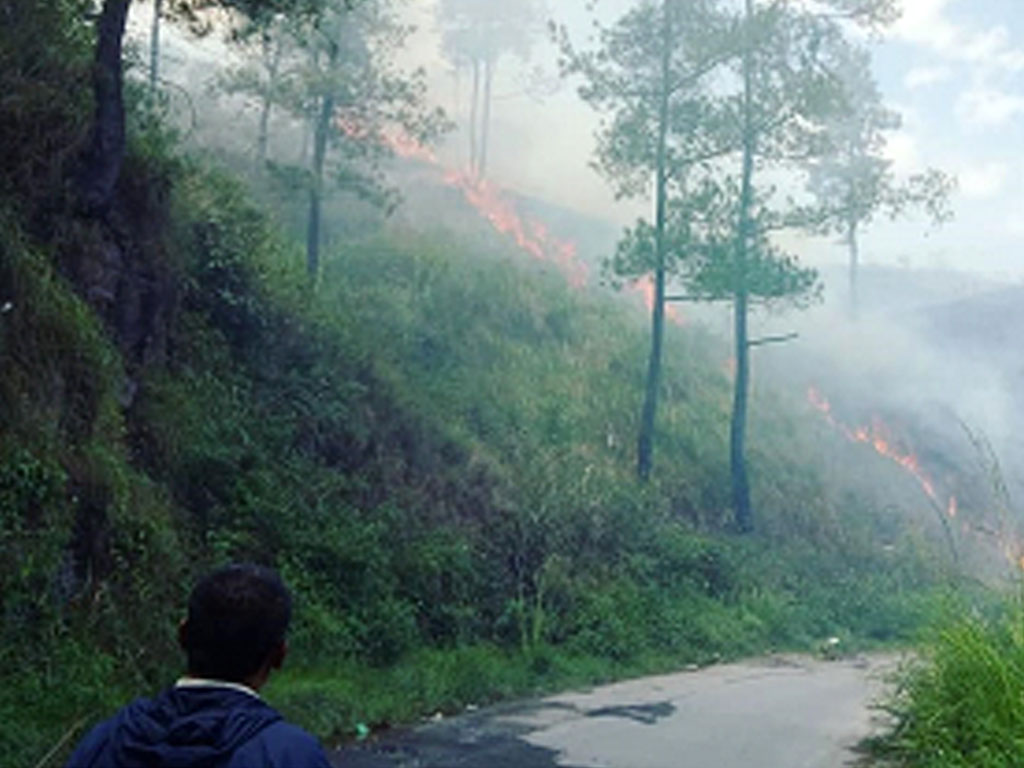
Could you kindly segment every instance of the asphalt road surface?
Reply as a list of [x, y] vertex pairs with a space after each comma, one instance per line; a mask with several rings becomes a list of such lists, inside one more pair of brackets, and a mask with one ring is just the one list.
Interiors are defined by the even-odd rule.
[[857, 757], [850, 749], [879, 725], [870, 707], [884, 689], [883, 674], [896, 664], [892, 656], [825, 661], [799, 657], [772, 657], [765, 659], [619, 683], [587, 691], [562, 694], [535, 701], [498, 706], [434, 722], [335, 752], [331, 759], [338, 768], [834, 768], [851, 765]]

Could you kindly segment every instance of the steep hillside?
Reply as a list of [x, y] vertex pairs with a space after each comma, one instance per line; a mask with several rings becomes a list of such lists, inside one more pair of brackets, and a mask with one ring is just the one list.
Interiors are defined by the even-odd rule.
[[67, 192], [86, 119], [87, 40], [76, 2], [39, 5], [24, 0], [1, 30], [0, 145], [4, 170], [0, 199], [0, 557], [1, 764], [52, 760], [83, 727], [132, 695], [151, 691], [177, 670], [173, 628], [188, 585], [199, 571], [227, 559], [252, 559], [278, 566], [297, 594], [293, 671], [270, 692], [274, 700], [324, 736], [535, 688], [790, 646], [807, 647], [831, 634], [866, 643], [907, 638], [948, 573], [935, 531], [893, 512], [870, 481], [849, 472], [841, 493], [832, 490], [819, 458], [821, 434], [794, 396], [759, 391], [751, 454], [760, 532], [739, 538], [728, 531], [726, 440], [729, 388], [727, 362], [697, 328], [672, 328], [660, 423], [656, 482], [642, 487], [633, 478], [633, 439], [645, 348], [644, 318], [610, 297], [572, 290], [561, 277], [459, 236], [391, 231], [337, 243], [317, 292], [306, 285], [297, 248], [228, 175], [182, 153], [138, 93], [133, 98], [129, 157], [113, 211], [101, 221], [80, 216]]

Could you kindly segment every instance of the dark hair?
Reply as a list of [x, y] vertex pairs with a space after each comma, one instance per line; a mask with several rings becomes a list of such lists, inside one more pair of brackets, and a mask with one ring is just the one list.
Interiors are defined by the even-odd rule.
[[187, 624], [183, 639], [190, 674], [206, 678], [240, 682], [259, 670], [276, 647], [284, 640], [291, 616], [291, 597], [279, 575], [271, 569], [251, 564], [234, 564], [217, 569], [202, 579], [194, 588], [189, 599]]

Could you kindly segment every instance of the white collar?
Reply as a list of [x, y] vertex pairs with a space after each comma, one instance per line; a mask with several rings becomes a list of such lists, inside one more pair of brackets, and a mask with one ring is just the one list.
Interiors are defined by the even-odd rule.
[[251, 688], [243, 684], [234, 682], [199, 678], [186, 676], [179, 679], [175, 684], [174, 688], [225, 688], [247, 694], [258, 699], [261, 698], [259, 694]]

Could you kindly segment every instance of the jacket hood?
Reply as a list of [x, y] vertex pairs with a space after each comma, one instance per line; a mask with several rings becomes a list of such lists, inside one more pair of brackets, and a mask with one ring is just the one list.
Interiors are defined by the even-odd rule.
[[199, 765], [214, 766], [227, 761], [235, 750], [266, 727], [281, 719], [280, 715], [262, 700], [242, 692], [227, 688], [209, 687], [179, 687], [168, 690], [155, 699], [137, 701], [120, 712], [112, 746], [116, 764], [125, 768], [159, 765], [165, 768], [182, 768]]

